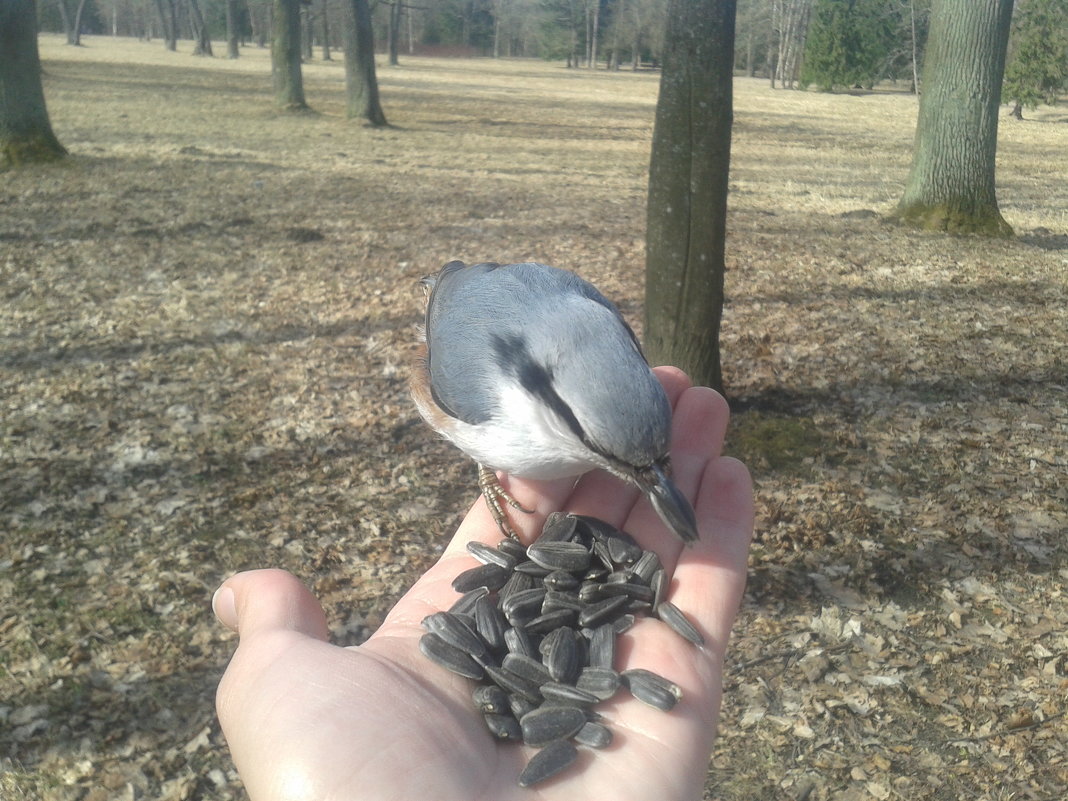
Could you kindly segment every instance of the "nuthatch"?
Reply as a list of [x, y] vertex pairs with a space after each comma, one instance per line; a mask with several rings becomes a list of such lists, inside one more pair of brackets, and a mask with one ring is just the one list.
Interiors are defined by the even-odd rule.
[[547, 479], [576, 476], [599, 467], [641, 488], [667, 526], [687, 544], [698, 538], [694, 509], [668, 476], [671, 409], [667, 396], [645, 360], [635, 336], [614, 305], [593, 286], [571, 272], [537, 263], [468, 265], [453, 260], [423, 281], [428, 293], [425, 320], [425, 347], [418, 357], [409, 383], [419, 412], [429, 424], [478, 463], [481, 489], [502, 531], [513, 536], [499, 501], [523, 509], [500, 485], [493, 470], [524, 478]]

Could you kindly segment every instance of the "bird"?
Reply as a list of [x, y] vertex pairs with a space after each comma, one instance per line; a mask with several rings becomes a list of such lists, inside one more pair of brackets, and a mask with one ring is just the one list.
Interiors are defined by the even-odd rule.
[[671, 479], [669, 450], [672, 409], [664, 389], [651, 370], [634, 333], [615, 305], [591, 284], [571, 271], [535, 262], [466, 264], [455, 259], [422, 280], [426, 298], [424, 327], [410, 375], [410, 391], [420, 415], [432, 428], [477, 462], [480, 488], [502, 533], [516, 538], [502, 504], [530, 513], [501, 487], [496, 471], [529, 480], [576, 477], [598, 467], [641, 489], [667, 527], [687, 545], [699, 539], [693, 507]]

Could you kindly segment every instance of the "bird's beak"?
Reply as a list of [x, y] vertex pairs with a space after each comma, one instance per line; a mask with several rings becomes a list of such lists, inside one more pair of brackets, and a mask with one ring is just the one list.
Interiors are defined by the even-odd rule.
[[655, 464], [637, 474], [638, 484], [646, 494], [655, 510], [670, 530], [678, 536], [685, 544], [690, 545], [697, 541], [699, 536], [693, 507], [666, 473], [666, 465]]

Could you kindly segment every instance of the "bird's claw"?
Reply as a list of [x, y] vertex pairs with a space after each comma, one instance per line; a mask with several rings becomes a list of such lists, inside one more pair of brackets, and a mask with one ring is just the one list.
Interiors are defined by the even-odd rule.
[[515, 540], [519, 540], [519, 536], [511, 526], [508, 520], [506, 512], [501, 502], [504, 501], [508, 506], [527, 514], [532, 514], [534, 510], [528, 509], [518, 502], [501, 484], [495, 472], [484, 465], [478, 463], [478, 485], [490, 511], [498, 527], [503, 534]]

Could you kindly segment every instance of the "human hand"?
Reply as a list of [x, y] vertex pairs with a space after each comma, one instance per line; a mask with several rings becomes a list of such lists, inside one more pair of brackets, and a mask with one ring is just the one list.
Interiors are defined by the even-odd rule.
[[690, 549], [669, 533], [637, 489], [598, 471], [574, 481], [537, 482], [506, 478], [508, 489], [533, 515], [512, 513], [512, 523], [524, 541], [532, 541], [548, 513], [559, 509], [600, 517], [632, 534], [644, 548], [656, 551], [673, 581], [668, 596], [700, 628], [707, 646], [698, 649], [654, 619], [642, 619], [619, 638], [616, 667], [648, 668], [682, 687], [683, 700], [668, 714], [651, 708], [621, 692], [599, 706], [615, 736], [612, 746], [595, 752], [582, 749], [578, 762], [556, 778], [526, 790], [515, 782], [534, 749], [493, 739], [471, 702], [472, 683], [428, 661], [419, 651], [420, 621], [428, 614], [448, 608], [458, 596], [451, 588], [452, 578], [475, 563], [464, 547], [471, 539], [495, 544], [501, 534], [480, 497], [437, 563], [400, 599], [376, 633], [361, 646], [344, 648], [329, 644], [326, 618], [317, 600], [290, 574], [276, 570], [249, 571], [230, 578], [218, 590], [212, 604], [221, 622], [240, 634], [240, 642], [218, 688], [216, 707], [236, 765], [252, 801], [376, 799], [490, 801], [592, 798], [680, 800], [700, 797], [718, 721], [724, 652], [745, 581], [746, 556], [754, 519], [751, 481], [739, 462], [719, 456], [728, 416], [725, 400], [709, 389], [691, 387], [687, 376], [673, 368], [656, 368], [674, 408], [672, 457], [674, 477], [681, 491], [694, 502], [701, 539]]

